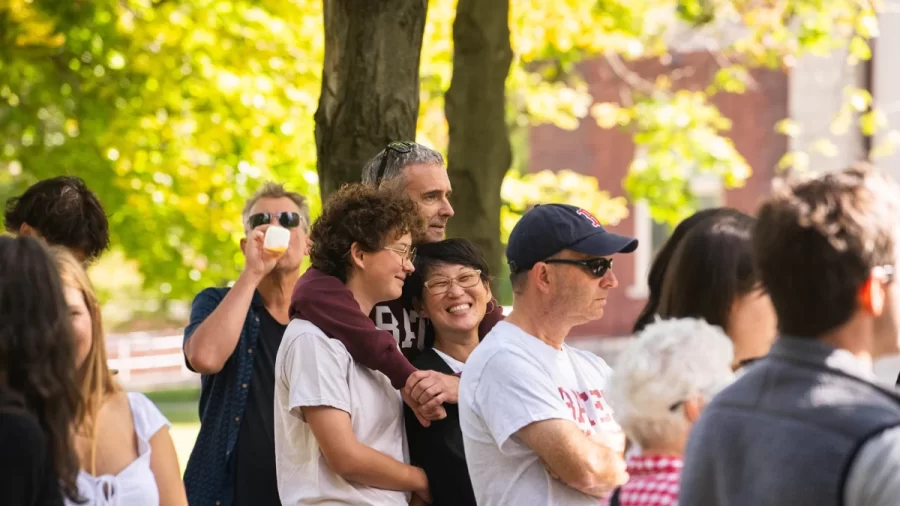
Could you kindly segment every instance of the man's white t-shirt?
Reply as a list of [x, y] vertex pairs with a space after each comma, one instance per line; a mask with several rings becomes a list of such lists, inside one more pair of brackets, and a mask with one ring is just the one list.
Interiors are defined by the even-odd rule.
[[602, 392], [612, 371], [604, 361], [593, 354], [564, 345], [562, 351], [554, 348], [507, 322], [499, 322], [470, 356], [460, 382], [460, 419], [468, 468], [477, 501], [480, 506], [563, 505], [597, 505], [600, 500], [582, 493], [551, 477], [536, 453], [515, 435], [517, 431], [534, 422], [552, 419], [572, 420], [587, 434], [621, 431]]
[[407, 506], [409, 495], [403, 492], [380, 489], [345, 480], [330, 469], [309, 426], [302, 415], [301, 407], [328, 406], [350, 413], [353, 433], [359, 442], [404, 463], [409, 463], [406, 442], [401, 398], [385, 375], [355, 363], [343, 344], [326, 336], [320, 329], [308, 321], [295, 319], [288, 325], [277, 355], [275, 367], [275, 393], [274, 432], [278, 491], [283, 505], [288, 506], [305, 504], [378, 505]]

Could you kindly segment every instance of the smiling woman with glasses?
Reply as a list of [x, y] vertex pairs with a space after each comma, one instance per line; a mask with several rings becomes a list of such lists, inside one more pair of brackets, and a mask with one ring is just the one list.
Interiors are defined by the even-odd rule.
[[[479, 327], [487, 312], [502, 312], [496, 303], [492, 301], [488, 266], [479, 248], [469, 241], [462, 239], [448, 239], [434, 243], [426, 243], [419, 246], [415, 263], [416, 269], [405, 287], [406, 296], [411, 297], [434, 330], [434, 345], [421, 353], [413, 363], [418, 369], [432, 370], [447, 374], [461, 375], [468, 357], [479, 343]], [[431, 486], [434, 505], [472, 506], [476, 504], [465, 458], [457, 404], [445, 404], [447, 418], [424, 428], [410, 408], [406, 408], [406, 426], [410, 454], [413, 464], [424, 468]]]
[[[279, 349], [275, 367], [275, 446], [278, 489], [282, 504], [354, 504], [407, 505], [410, 491], [428, 503], [430, 496], [428, 480], [423, 470], [409, 465], [404, 450], [404, 432], [401, 397], [383, 373], [365, 367], [354, 359], [340, 340], [331, 338], [310, 321], [295, 317], [288, 326]], [[353, 295], [356, 304], [322, 317], [338, 319], [369, 314], [377, 303], [400, 298], [406, 278], [414, 270], [412, 237], [422, 226], [414, 203], [402, 195], [361, 185], [350, 185], [342, 188], [325, 203], [321, 217], [312, 225], [310, 258], [313, 267], [340, 280]]]

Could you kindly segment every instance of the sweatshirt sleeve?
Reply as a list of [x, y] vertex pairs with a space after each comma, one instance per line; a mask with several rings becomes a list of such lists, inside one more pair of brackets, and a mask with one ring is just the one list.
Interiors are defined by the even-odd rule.
[[[479, 325], [478, 332], [479, 330], [479, 338], [482, 339], [491, 331], [496, 324], [504, 319], [503, 308], [496, 300], [492, 299], [492, 301], [488, 303], [488, 310], [491, 312], [487, 312]], [[494, 309], [490, 311], [492, 305]]]
[[346, 348], [355, 361], [369, 368], [384, 373], [396, 389], [404, 387], [408, 378], [416, 370], [400, 351], [395, 338], [391, 333], [378, 329], [372, 321], [361, 311], [357, 302], [352, 294], [340, 280], [310, 267], [295, 286], [292, 296], [291, 307], [291, 318], [300, 318], [311, 322], [318, 327], [328, 336], [341, 342]]

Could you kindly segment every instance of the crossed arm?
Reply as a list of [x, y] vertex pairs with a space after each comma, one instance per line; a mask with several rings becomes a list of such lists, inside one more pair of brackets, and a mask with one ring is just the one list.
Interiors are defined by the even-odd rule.
[[538, 454], [553, 477], [573, 488], [591, 496], [602, 497], [627, 481], [628, 477], [622, 453], [616, 449], [600, 443], [595, 439], [584, 434], [573, 421], [562, 419], [550, 419], [532, 423], [517, 431], [516, 436]]

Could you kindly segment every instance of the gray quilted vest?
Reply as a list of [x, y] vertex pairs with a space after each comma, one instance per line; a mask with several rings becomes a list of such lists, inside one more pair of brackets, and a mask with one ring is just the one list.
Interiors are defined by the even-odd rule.
[[679, 497], [679, 506], [839, 506], [844, 504], [844, 486], [850, 465], [863, 444], [888, 428], [900, 425], [900, 393], [827, 365], [827, 359], [835, 350], [814, 339], [781, 337], [775, 344], [769, 355], [750, 366], [746, 374], [715, 397], [703, 412], [691, 434], [686, 452]]

